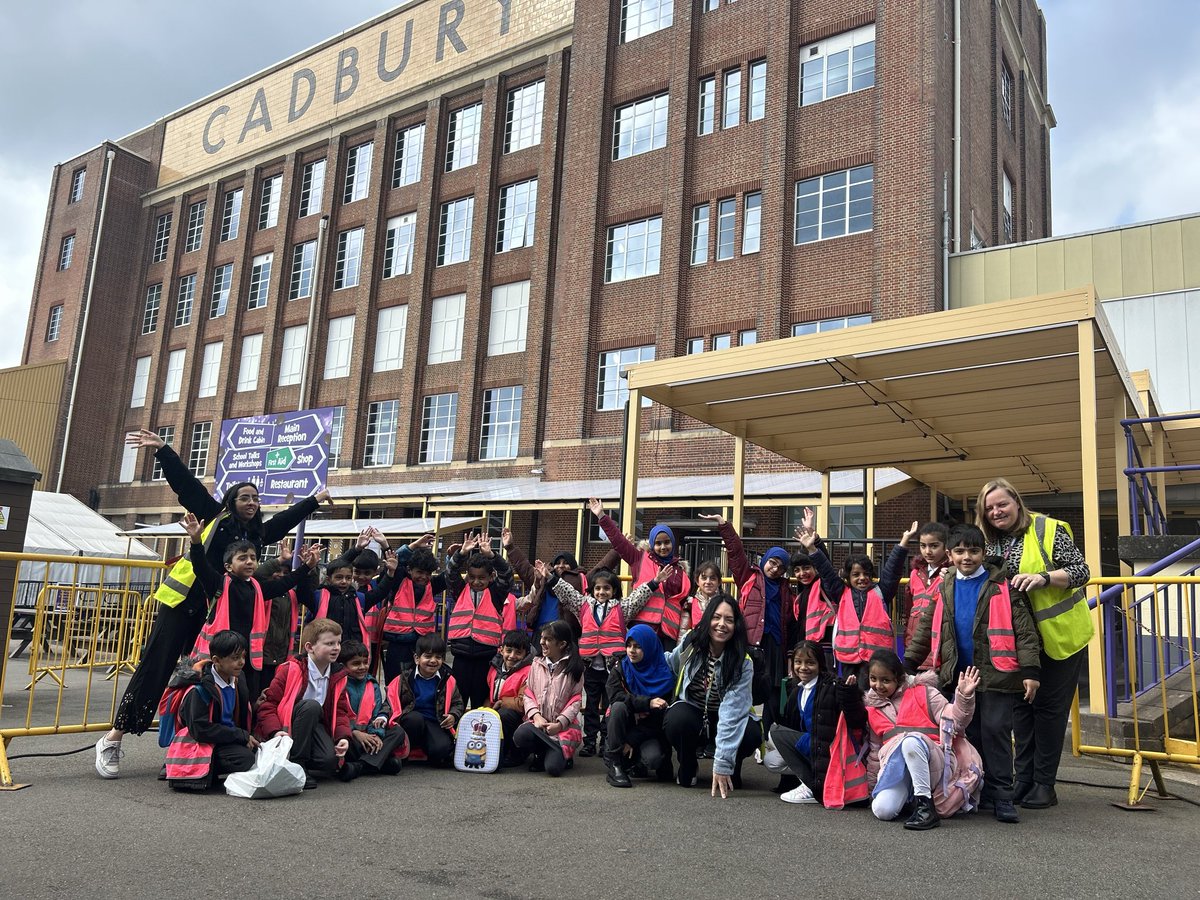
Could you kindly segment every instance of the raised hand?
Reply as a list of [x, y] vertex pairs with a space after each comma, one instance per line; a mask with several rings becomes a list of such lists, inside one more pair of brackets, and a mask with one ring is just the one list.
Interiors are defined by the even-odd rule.
[[385, 551], [384, 558], [384, 562], [389, 575], [394, 575], [397, 569], [398, 561], [396, 554], [393, 550], [389, 549]]
[[420, 549], [432, 547], [434, 540], [434, 534], [425, 534], [408, 545], [410, 550], [413, 551]]
[[816, 547], [817, 535], [815, 531], [798, 528], [796, 532], [796, 538], [799, 542], [806, 550], [811, 551]]
[[356, 540], [356, 549], [365, 549], [372, 539], [371, 534], [372, 528], [369, 525], [360, 532]]
[[533, 567], [539, 576], [544, 579], [548, 579], [550, 575], [550, 571], [548, 565], [543, 561], [539, 559], [533, 563]]
[[202, 527], [200, 522], [193, 513], [189, 512], [181, 519], [180, 523], [193, 543], [200, 543], [202, 539]]
[[698, 514], [698, 518], [707, 520], [714, 521], [719, 525], [724, 525], [727, 521], [723, 515], [719, 514]]
[[480, 553], [486, 557], [493, 557], [495, 554], [492, 545], [492, 539], [490, 534], [480, 533], [478, 540], [478, 545]]
[[914, 520], [908, 530], [904, 532], [899, 542], [901, 546], [907, 546], [912, 537], [913, 537], [917, 534], [919, 527], [919, 521]]
[[512, 530], [508, 527], [503, 527], [500, 536], [501, 547], [506, 548], [510, 547], [512, 543]]
[[673, 563], [662, 567], [654, 578], [660, 585], [664, 584], [674, 576], [679, 568]]
[[597, 498], [590, 498], [587, 503], [587, 508], [592, 515], [598, 519], [604, 515], [604, 506], [601, 500]]
[[125, 443], [130, 446], [134, 446], [140, 448], [146, 447], [157, 449], [165, 446], [165, 441], [155, 432], [144, 429], [127, 433]]
[[980, 682], [981, 677], [979, 669], [973, 666], [969, 666], [960, 674], [958, 682], [957, 690], [963, 697], [968, 698], [973, 697]]
[[809, 507], [804, 507], [801, 525], [805, 530], [811, 531], [815, 529], [815, 522], [816, 518], [815, 511]]
[[334, 507], [334, 502], [330, 493], [326, 487], [314, 494], [314, 498], [318, 504], [327, 503], [330, 507]]

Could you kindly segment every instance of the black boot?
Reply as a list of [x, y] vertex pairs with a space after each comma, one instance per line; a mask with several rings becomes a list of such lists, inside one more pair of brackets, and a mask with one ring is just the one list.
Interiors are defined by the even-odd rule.
[[940, 826], [940, 818], [930, 797], [917, 796], [915, 800], [915, 809], [911, 815], [904, 824], [904, 828], [908, 830], [929, 830]]
[[592, 757], [596, 755], [596, 747], [595, 738], [590, 736], [585, 739], [579, 751], [579, 757]]
[[623, 757], [619, 754], [605, 753], [605, 761], [608, 771], [606, 778], [609, 785], [620, 788], [627, 788], [632, 787], [632, 782], [624, 767]]

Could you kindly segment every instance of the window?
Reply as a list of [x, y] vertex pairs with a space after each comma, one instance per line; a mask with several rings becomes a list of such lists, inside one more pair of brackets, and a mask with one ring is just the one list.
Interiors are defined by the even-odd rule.
[[1014, 77], [1006, 62], [1002, 60], [1001, 65], [1001, 110], [1002, 120], [1010, 133], [1015, 133], [1013, 112], [1014, 90]]
[[386, 279], [399, 275], [409, 274], [412, 270], [415, 228], [415, 213], [408, 213], [388, 220], [385, 241], [382, 277]]
[[871, 229], [873, 216], [873, 165], [844, 170], [795, 183], [794, 243], [798, 245]]
[[373, 371], [378, 372], [400, 369], [403, 365], [406, 336], [408, 305], [401, 305], [380, 309], [378, 313]]
[[302, 172], [301, 187], [298, 209], [298, 217], [305, 217], [320, 211], [322, 206], [326, 169], [326, 159], [320, 159], [304, 165]]
[[86, 175], [86, 169], [82, 168], [73, 172], [68, 203], [74, 203], [82, 200]]
[[870, 314], [842, 317], [815, 321], [794, 323], [792, 327], [792, 336], [808, 335], [862, 325], [871, 323], [872, 319]]
[[705, 341], [704, 337], [689, 338], [686, 345], [686, 355], [696, 355], [705, 352]]
[[715, 76], [710, 76], [700, 79], [699, 83], [698, 106], [698, 135], [704, 135], [710, 134], [714, 131], [715, 123]]
[[702, 204], [693, 207], [692, 228], [691, 266], [702, 265], [708, 261], [709, 226], [709, 204]]
[[335, 290], [359, 286], [364, 230], [361, 227], [341, 232], [338, 239], [338, 249], [335, 267], [334, 286]]
[[1015, 231], [1013, 208], [1014, 204], [1014, 185], [1008, 173], [1003, 172], [1003, 233], [1006, 242], [1013, 242]]
[[247, 335], [243, 338], [237, 385], [237, 392], [254, 391], [257, 387], [263, 339], [262, 334]]
[[737, 126], [740, 119], [741, 89], [741, 69], [732, 69], [725, 72], [723, 76], [722, 105], [723, 109], [722, 118], [722, 129], [729, 129]]
[[748, 329], [740, 331], [738, 336], [739, 340], [739, 346], [748, 346], [757, 344], [757, 329]]
[[203, 231], [206, 213], [206, 201], [199, 201], [189, 206], [188, 223], [184, 247], [184, 253], [192, 252], [200, 248], [203, 236]]
[[450, 114], [447, 141], [447, 149], [445, 171], [453, 171], [473, 165], [477, 162], [478, 154], [482, 107], [481, 102], [454, 111]]
[[674, 0], [622, 0], [620, 27], [621, 43], [627, 43], [643, 36], [668, 27], [672, 25]]
[[767, 79], [767, 61], [759, 60], [751, 63], [749, 68], [750, 76], [750, 89], [748, 121], [753, 121], [763, 119], [765, 114]]
[[347, 204], [364, 199], [368, 196], [368, 191], [373, 151], [373, 144], [368, 142], [352, 148], [348, 151], [343, 197], [343, 203]]
[[533, 246], [535, 229], [535, 218], [538, 182], [537, 178], [503, 187], [500, 195], [496, 250], [498, 253], [520, 248]]
[[160, 262], [166, 259], [170, 237], [172, 221], [172, 212], [157, 216], [152, 255], [152, 262]]
[[526, 348], [527, 315], [530, 284], [529, 280], [494, 287], [491, 296], [491, 306], [488, 337], [488, 356], [524, 352]]
[[258, 228], [262, 230], [276, 226], [278, 222], [278, 216], [282, 184], [282, 175], [275, 175], [263, 180], [261, 187]]
[[474, 196], [441, 204], [437, 266], [443, 266], [468, 260], [470, 256], [470, 239], [473, 220]]
[[[604, 352], [600, 354], [597, 388], [597, 410], [601, 411], [622, 409], [628, 398], [628, 387], [620, 376], [623, 369], [629, 365], [655, 360], [655, 347], [651, 345]], [[651, 401], [643, 396], [643, 407], [649, 406]]]
[[302, 381], [305, 356], [307, 332], [307, 324], [284, 328], [278, 382], [279, 387], [297, 385]]
[[543, 79], [538, 81], [509, 91], [507, 96], [504, 152], [509, 153], [539, 144], [541, 138], [544, 91], [545, 83]]
[[205, 345], [203, 353], [200, 380], [197, 395], [200, 398], [214, 397], [216, 395], [224, 345], [219, 341]]
[[715, 351], [729, 349], [732, 345], [732, 336], [730, 333], [714, 334], [712, 341], [712, 349]]
[[875, 54], [875, 25], [871, 24], [800, 48], [801, 70], [801, 106], [807, 106], [849, 92], [874, 86]]
[[451, 461], [453, 454], [453, 446], [457, 407], [457, 393], [447, 393], [425, 397], [423, 403], [422, 428], [418, 462], [422, 464], [446, 463]]
[[609, 283], [658, 274], [660, 266], [661, 216], [609, 227], [607, 239], [605, 282]]
[[194, 477], [201, 478], [205, 476], [208, 462], [212, 426], [212, 422], [200, 422], [193, 425], [188, 467]]
[[209, 318], [214, 319], [224, 316], [227, 310], [231, 286], [233, 265], [231, 263], [218, 266], [213, 272], [213, 283], [210, 299]]
[[480, 460], [514, 459], [518, 456], [519, 434], [523, 388], [519, 386], [489, 389], [484, 392], [484, 400], [480, 449]]
[[130, 408], [143, 408], [147, 398], [151, 356], [143, 356], [136, 359]]
[[666, 137], [669, 94], [663, 94], [643, 99], [617, 108], [614, 115], [613, 148], [613, 160], [619, 160], [666, 146]]
[[368, 467], [392, 465], [394, 459], [396, 431], [398, 414], [398, 400], [371, 402], [368, 412], [363, 465]]
[[761, 239], [761, 209], [762, 197], [761, 192], [752, 192], [744, 195], [743, 200], [744, 208], [743, 212], [742, 255], [759, 252]]
[[289, 291], [289, 301], [304, 298], [311, 297], [314, 273], [316, 241], [309, 241], [294, 246], [291, 273], [291, 279]]
[[328, 454], [328, 468], [333, 469], [339, 468], [344, 429], [345, 415], [345, 406], [338, 406], [333, 409], [331, 420], [330, 437]]
[[63, 312], [63, 308], [62, 303], [51, 307], [48, 320], [45, 340], [47, 343], [57, 341], [60, 335]]
[[219, 240], [222, 242], [236, 239], [240, 231], [240, 220], [243, 197], [243, 188], [239, 187], [226, 193], [224, 199], [221, 230]]
[[164, 383], [163, 404], [176, 402], [180, 399], [186, 350], [180, 349], [169, 352], [167, 370]]
[[145, 302], [142, 329], [142, 335], [150, 334], [156, 331], [162, 292], [162, 283], [148, 286]]
[[731, 259], [734, 255], [734, 244], [737, 198], [727, 198], [718, 201], [717, 244], [716, 253], [716, 260], [722, 260]]
[[[169, 444], [173, 443], [175, 430], [174, 426], [162, 426], [157, 429], [157, 433], [160, 438], [165, 444]], [[165, 479], [160, 462], [156, 457], [152, 469], [151, 479], [155, 481], [161, 481]]]
[[326, 344], [326, 352], [324, 368], [324, 379], [332, 379], [346, 377], [350, 374], [352, 346], [355, 317], [351, 315], [329, 320]]
[[466, 294], [457, 294], [433, 299], [431, 306], [431, 321], [428, 342], [428, 364], [434, 364], [461, 360], [462, 335]]
[[273, 253], [266, 253], [253, 258], [249, 286], [247, 308], [253, 310], [267, 306], [273, 260]]
[[177, 298], [174, 321], [174, 327], [181, 327], [190, 324], [194, 303], [196, 280], [196, 274], [193, 273], [182, 277], [179, 282], [177, 293]]
[[423, 123], [403, 129], [396, 134], [395, 156], [393, 170], [392, 189], [420, 181], [423, 161], [423, 147], [425, 139], [426, 127]]
[[73, 254], [76, 236], [72, 234], [63, 237], [60, 248], [60, 257], [58, 263], [58, 270], [61, 271], [69, 269], [73, 260]]
[[121, 483], [130, 483], [134, 481], [137, 468], [138, 455], [139, 447], [133, 446], [127, 446], [123, 448], [121, 467], [118, 482]]

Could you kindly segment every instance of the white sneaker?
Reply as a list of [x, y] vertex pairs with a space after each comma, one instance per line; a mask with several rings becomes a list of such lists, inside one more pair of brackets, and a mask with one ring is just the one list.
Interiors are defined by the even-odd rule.
[[754, 760], [756, 764], [762, 765], [764, 760], [764, 755], [761, 748], [754, 750]]
[[120, 741], [109, 741], [106, 736], [102, 736], [96, 745], [95, 768], [100, 777], [107, 779], [115, 779], [119, 777], [119, 760], [124, 754]]
[[781, 794], [780, 799], [786, 803], [799, 804], [815, 804], [817, 801], [809, 787], [801, 783], [799, 787]]

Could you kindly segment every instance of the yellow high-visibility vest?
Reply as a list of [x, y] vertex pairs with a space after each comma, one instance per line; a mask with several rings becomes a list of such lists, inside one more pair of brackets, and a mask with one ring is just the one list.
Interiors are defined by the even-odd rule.
[[[196, 575], [188, 553], [177, 561], [156, 590], [155, 599], [166, 606], [175, 607], [182, 603], [195, 581]], [[228, 515], [228, 511], [223, 510], [202, 530], [202, 544], [206, 554], [214, 537], [217, 524]]]
[[[1027, 592], [1046, 654], [1054, 659], [1066, 659], [1087, 646], [1095, 632], [1088, 606], [1084, 588], [1061, 588], [1049, 586]], [[1032, 514], [1033, 524], [1025, 531], [1019, 573], [1037, 574], [1058, 568], [1053, 561], [1053, 549], [1056, 530], [1061, 526], [1074, 539], [1069, 525], [1040, 514]]]

